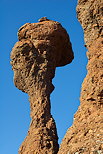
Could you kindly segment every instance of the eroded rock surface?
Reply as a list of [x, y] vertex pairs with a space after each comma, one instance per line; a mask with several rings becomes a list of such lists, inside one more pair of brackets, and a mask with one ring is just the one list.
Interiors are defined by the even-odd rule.
[[60, 23], [53, 21], [49, 20], [45, 17], [41, 19], [39, 23], [28, 23], [21, 27], [18, 32], [18, 36], [19, 42], [16, 43], [12, 51], [11, 56], [12, 61], [11, 62], [12, 68], [14, 72], [14, 82], [16, 87], [24, 92], [28, 93], [30, 102], [31, 111], [30, 116], [31, 114], [31, 122], [27, 137], [26, 137], [19, 150], [19, 154], [57, 154], [59, 146], [58, 145], [58, 139], [55, 122], [51, 114], [50, 109], [50, 93], [53, 91], [54, 87], [52, 84], [52, 80], [55, 74], [55, 68], [59, 66], [63, 66], [71, 62], [73, 58], [73, 54], [71, 45], [68, 34], [67, 34], [66, 30], [62, 27]]
[[86, 45], [88, 50], [87, 55], [88, 59], [88, 63], [87, 68], [88, 72], [86, 77], [82, 85], [82, 88], [80, 100], [81, 103], [77, 112], [74, 117], [74, 122], [71, 128], [69, 128], [63, 140], [59, 150], [58, 154], [103, 154], [103, 37], [102, 39], [103, 33], [102, 29], [103, 23], [102, 24], [103, 14], [103, 1], [101, 0], [80, 0], [78, 1], [77, 12], [78, 18], [84, 30], [84, 34]]

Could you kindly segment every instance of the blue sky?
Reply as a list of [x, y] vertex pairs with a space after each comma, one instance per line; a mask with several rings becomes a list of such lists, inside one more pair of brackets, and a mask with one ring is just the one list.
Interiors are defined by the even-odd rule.
[[77, 0], [70, 1], [68, 0], [52, 0], [0, 0], [0, 21], [1, 19], [0, 28], [0, 34], [1, 32], [0, 42], [0, 100], [0, 154], [18, 154], [18, 149], [20, 145], [26, 136], [30, 121], [30, 110], [29, 106], [28, 95], [22, 92], [15, 87], [13, 83], [13, 72], [11, 68], [10, 61], [10, 53], [14, 45], [17, 40], [17, 32], [20, 27], [24, 24], [28, 22], [37, 22], [40, 17], [46, 16], [52, 20], [59, 21], [67, 31], [69, 34], [73, 49], [75, 58], [72, 63], [66, 66], [62, 67], [56, 69], [56, 75], [53, 82], [55, 89], [51, 95], [51, 112], [56, 122], [57, 129], [59, 138], [59, 144], [62, 139], [68, 128], [72, 125], [74, 112], [76, 112], [80, 103], [79, 98], [81, 89], [81, 85], [83, 80], [86, 75], [86, 63], [87, 65], [86, 50], [87, 50], [84, 46], [83, 31], [80, 24], [77, 20], [76, 15], [76, 10]]

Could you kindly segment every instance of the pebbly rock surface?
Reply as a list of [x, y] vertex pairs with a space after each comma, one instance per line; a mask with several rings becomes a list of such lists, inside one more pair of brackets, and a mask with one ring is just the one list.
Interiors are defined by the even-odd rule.
[[87, 54], [88, 60], [87, 70], [88, 70], [86, 77], [83, 82], [82, 87], [80, 101], [81, 102], [77, 112], [74, 117], [74, 121], [72, 127], [69, 128], [61, 144], [58, 154], [103, 154], [103, 36], [102, 38], [103, 34], [102, 28], [103, 24], [102, 22], [103, 16], [103, 1], [101, 0], [80, 0], [78, 1], [77, 12], [78, 18], [84, 30], [84, 36], [86, 44], [88, 50]]
[[16, 87], [29, 95], [31, 114], [30, 112], [31, 120], [30, 127], [28, 131], [28, 134], [21, 146], [19, 150], [19, 154], [57, 154], [59, 148], [58, 143], [58, 139], [56, 127], [55, 122], [51, 114], [50, 97], [50, 93], [53, 91], [54, 87], [52, 84], [52, 80], [55, 74], [55, 67], [63, 66], [70, 63], [74, 57], [73, 54], [71, 45], [68, 34], [67, 34], [66, 30], [62, 27], [60, 23], [50, 20], [43, 16], [38, 23], [28, 23], [24, 25], [19, 29], [18, 33], [18, 37], [19, 41], [15, 45], [11, 53], [11, 62], [12, 68], [14, 72], [14, 83]]

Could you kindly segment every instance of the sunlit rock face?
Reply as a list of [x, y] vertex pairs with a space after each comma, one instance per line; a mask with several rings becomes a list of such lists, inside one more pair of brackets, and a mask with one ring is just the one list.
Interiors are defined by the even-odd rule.
[[59, 150], [58, 154], [102, 154], [103, 152], [103, 37], [102, 39], [103, 33], [102, 29], [103, 23], [102, 24], [103, 14], [103, 1], [101, 0], [79, 0], [78, 2], [77, 11], [77, 15], [80, 22], [84, 30], [84, 37], [87, 49], [88, 49], [87, 55], [88, 59], [87, 70], [88, 71], [83, 83], [82, 86], [80, 101], [80, 105], [74, 117], [74, 121], [72, 127], [69, 128], [63, 140]]
[[67, 34], [66, 30], [62, 27], [60, 23], [50, 20], [44, 17], [40, 19], [38, 23], [28, 23], [21, 27], [18, 32], [18, 37], [19, 41], [15, 45], [11, 53], [11, 62], [12, 68], [14, 72], [14, 83], [16, 87], [29, 95], [30, 105], [31, 111], [30, 116], [31, 114], [31, 122], [27, 137], [26, 137], [19, 150], [19, 154], [57, 154], [59, 148], [58, 143], [58, 139], [56, 127], [55, 122], [51, 114], [50, 99], [50, 93], [53, 91], [54, 87], [52, 84], [52, 80], [55, 74], [55, 68], [59, 66], [63, 66], [70, 63], [74, 57], [73, 54], [71, 45], [68, 34]]

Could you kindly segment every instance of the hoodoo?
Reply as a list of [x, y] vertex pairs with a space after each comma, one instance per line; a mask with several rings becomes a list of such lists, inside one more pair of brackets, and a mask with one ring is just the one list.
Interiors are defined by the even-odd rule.
[[52, 84], [52, 80], [55, 74], [55, 68], [61, 66], [68, 64], [72, 61], [73, 57], [72, 47], [70, 42], [69, 37], [66, 31], [61, 25], [60, 23], [51, 20], [47, 20], [47, 18], [43, 18], [37, 23], [28, 23], [21, 27], [18, 32], [18, 37], [19, 41], [15, 45], [11, 53], [11, 62], [12, 68], [14, 72], [14, 83], [16, 87], [29, 95], [30, 105], [31, 111], [30, 116], [31, 114], [31, 122], [27, 137], [26, 137], [19, 150], [19, 154], [57, 154], [59, 148], [58, 143], [58, 139], [55, 122], [51, 114], [50, 99], [50, 93], [53, 91], [54, 87]]

